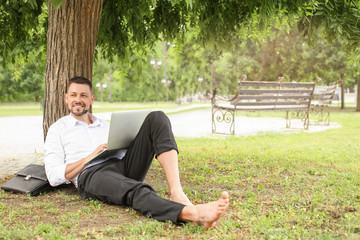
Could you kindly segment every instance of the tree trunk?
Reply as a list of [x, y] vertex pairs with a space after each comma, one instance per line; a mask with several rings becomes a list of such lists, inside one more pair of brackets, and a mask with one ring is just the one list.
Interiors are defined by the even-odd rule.
[[[165, 80], [164, 84], [167, 85], [167, 67], [166, 63], [167, 59], [167, 42], [165, 41], [163, 41], [163, 62], [164, 76], [164, 80]], [[166, 90], [166, 102], [168, 102], [168, 90], [167, 86], [165, 86]]]
[[360, 110], [360, 77], [358, 79], [357, 86], [357, 90], [356, 105], [356, 111], [359, 112]]
[[49, 126], [63, 116], [68, 114], [68, 110], [64, 100], [69, 79], [75, 76], [82, 76], [92, 80], [92, 73], [94, 54], [96, 42], [98, 35], [101, 13], [103, 4], [103, 0], [83, 0], [79, 1], [73, 0], [64, 0], [62, 7], [56, 8], [52, 5], [51, 0], [48, 0], [48, 21], [47, 44], [47, 59], [45, 89], [45, 100], [43, 121], [44, 137], [45, 140]]
[[109, 72], [108, 80], [110, 81], [108, 81], [109, 97], [109, 102], [112, 102], [112, 85], [113, 75], [114, 69], [112, 65]]
[[211, 81], [210, 79], [211, 83], [211, 93], [213, 93], [213, 91], [216, 86], [214, 82], [214, 65], [212, 61], [211, 63], [211, 72], [210, 77], [211, 75]]
[[344, 109], [345, 108], [344, 95], [344, 73], [341, 73], [340, 76], [341, 92], [341, 109]]

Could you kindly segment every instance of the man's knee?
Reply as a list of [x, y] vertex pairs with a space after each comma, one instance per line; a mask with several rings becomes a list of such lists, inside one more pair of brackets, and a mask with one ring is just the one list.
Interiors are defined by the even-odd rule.
[[165, 113], [163, 111], [159, 110], [157, 111], [153, 111], [148, 114], [148, 117], [151, 118], [166, 118], [167, 120], [167, 117]]
[[149, 123], [155, 124], [166, 125], [170, 125], [170, 121], [166, 114], [162, 111], [154, 111], [150, 113], [149, 113], [147, 117], [147, 120], [151, 122]]

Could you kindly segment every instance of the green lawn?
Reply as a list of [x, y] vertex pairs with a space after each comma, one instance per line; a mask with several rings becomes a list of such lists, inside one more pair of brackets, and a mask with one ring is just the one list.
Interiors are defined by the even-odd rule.
[[3, 103], [1, 104], [0, 105], [0, 117], [17, 116], [31, 116], [42, 115], [43, 113], [42, 108], [40, 103]]
[[[194, 203], [202, 203], [217, 199], [223, 190], [229, 191], [231, 198], [231, 205], [228, 211], [221, 219], [216, 229], [206, 230], [201, 227], [190, 224], [179, 226], [146, 218], [127, 208], [106, 205], [96, 201], [83, 201], [73, 188], [65, 188], [37, 197], [12, 194], [0, 191], [0, 239], [157, 239], [360, 239], [360, 113], [345, 111], [333, 111], [330, 120], [340, 123], [342, 127], [321, 132], [289, 134], [264, 133], [254, 136], [242, 137], [177, 139], [180, 152], [179, 161], [182, 183], [186, 192]], [[155, 160], [146, 179], [161, 196], [168, 197], [168, 192], [161, 168]]]
[[[94, 102], [93, 107], [93, 113], [111, 112], [118, 111], [126, 110], [145, 109], [151, 109], [174, 110], [179, 109], [179, 108], [196, 104], [198, 105], [199, 103], [180, 105], [175, 104], [171, 102], [160, 102], [157, 104], [153, 102], [140, 103], [136, 102], [109, 103], [107, 102]], [[43, 111], [40, 103], [2, 103], [0, 106], [0, 117], [15, 116], [30, 116], [43, 115]]]

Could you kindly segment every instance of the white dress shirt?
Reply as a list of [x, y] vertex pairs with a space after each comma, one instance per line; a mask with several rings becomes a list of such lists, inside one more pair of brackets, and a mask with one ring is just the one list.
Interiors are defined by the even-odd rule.
[[[65, 183], [68, 184], [72, 181], [77, 188], [77, 177], [76, 177], [70, 181], [65, 178], [66, 165], [80, 160], [91, 154], [99, 145], [107, 143], [109, 130], [109, 122], [97, 118], [90, 114], [89, 116], [93, 123], [89, 125], [87, 123], [80, 121], [69, 115], [63, 117], [50, 126], [48, 131], [45, 143], [44, 150], [45, 156], [44, 160], [47, 177], [51, 186], [57, 186]], [[121, 158], [126, 154], [123, 150], [117, 157]], [[105, 161], [105, 159], [97, 163]]]

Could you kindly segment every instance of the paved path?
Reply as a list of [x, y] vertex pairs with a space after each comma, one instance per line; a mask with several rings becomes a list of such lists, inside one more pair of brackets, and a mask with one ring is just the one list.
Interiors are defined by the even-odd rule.
[[[28, 116], [24, 117], [0, 117], [0, 130], [1, 134], [0, 143], [0, 179], [8, 174], [13, 174], [30, 163], [43, 163], [43, 141], [42, 120], [42, 116]], [[224, 138], [229, 135], [219, 134], [211, 134], [211, 108], [206, 109], [194, 110], [177, 113], [173, 113], [168, 115], [172, 123], [173, 130], [176, 137], [215, 137]], [[253, 135], [262, 132], [271, 131], [285, 133], [292, 133], [304, 131], [300, 122], [292, 121], [292, 128], [288, 129], [285, 128], [285, 118], [251, 117], [236, 117], [236, 127], [235, 131], [237, 136], [246, 135]], [[310, 126], [308, 132], [321, 131], [335, 127], [341, 127], [336, 123], [331, 123], [331, 126]], [[110, 113], [94, 114], [102, 119], [110, 119]], [[225, 132], [229, 131], [227, 126], [218, 129]]]

